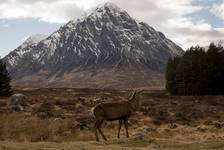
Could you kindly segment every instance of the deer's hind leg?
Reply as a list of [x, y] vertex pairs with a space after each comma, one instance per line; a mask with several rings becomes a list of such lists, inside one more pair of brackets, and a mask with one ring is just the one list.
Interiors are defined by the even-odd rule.
[[117, 138], [120, 138], [120, 132], [122, 124], [122, 120], [120, 118], [119, 122], [118, 133]]

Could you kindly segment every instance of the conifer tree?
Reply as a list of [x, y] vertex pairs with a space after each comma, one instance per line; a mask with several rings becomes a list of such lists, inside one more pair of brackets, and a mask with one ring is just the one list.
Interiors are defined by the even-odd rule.
[[220, 44], [218, 45], [211, 43], [207, 51], [203, 48], [199, 46], [193, 47], [187, 50], [184, 55], [178, 58], [174, 58], [169, 60], [167, 65], [166, 76], [166, 81], [167, 79], [166, 86], [167, 90], [173, 95], [194, 95], [217, 94], [224, 94], [224, 48]]
[[10, 83], [11, 79], [7, 70], [6, 67], [5, 62], [4, 64], [1, 58], [0, 60], [0, 96], [10, 96], [12, 93], [12, 91]]

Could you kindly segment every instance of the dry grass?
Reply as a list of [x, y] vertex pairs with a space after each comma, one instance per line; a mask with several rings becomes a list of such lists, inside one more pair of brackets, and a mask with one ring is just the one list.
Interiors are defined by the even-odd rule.
[[42, 119], [38, 117], [32, 116], [25, 116], [21, 114], [14, 113], [12, 114], [6, 115], [2, 115], [0, 116], [0, 120], [5, 120], [0, 123], [0, 139], [3, 140], [13, 140], [23, 142], [29, 141], [33, 142], [42, 141], [64, 141], [68, 140], [68, 141], [77, 136], [77, 134], [75, 130], [72, 126], [72, 120], [70, 119], [56, 119], [54, 118]]
[[[125, 91], [106, 90], [74, 89], [36, 89], [26, 90], [28, 89], [16, 92], [28, 95], [29, 99], [29, 105], [23, 111], [14, 111], [9, 104], [7, 98], [0, 101], [0, 142], [0, 149], [12, 150], [49, 149], [130, 149], [151, 149], [155, 150], [166, 149], [182, 150], [189, 149], [193, 149], [197, 150], [204, 149], [224, 149], [223, 140], [224, 142], [224, 96], [183, 97], [172, 97], [161, 91], [144, 91], [141, 96], [142, 106], [138, 113], [130, 118], [130, 133], [131, 139], [126, 139], [124, 130], [122, 127], [121, 139], [117, 140], [116, 138], [118, 122], [106, 123], [102, 126], [105, 134], [109, 139], [108, 144], [94, 142], [94, 135], [91, 130], [93, 123], [93, 119], [90, 113], [90, 108], [101, 101], [112, 100], [122, 96], [124, 98], [129, 96], [129, 92]], [[76, 123], [86, 126], [82, 129]]]

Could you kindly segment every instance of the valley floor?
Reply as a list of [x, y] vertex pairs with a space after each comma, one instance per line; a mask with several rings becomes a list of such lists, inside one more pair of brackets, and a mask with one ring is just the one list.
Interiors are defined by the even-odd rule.
[[130, 96], [130, 91], [102, 90], [78, 89], [21, 89], [14, 91], [17, 93], [23, 93], [29, 97], [28, 101], [23, 106], [19, 105], [12, 105], [9, 98], [0, 98], [0, 150], [77, 150], [93, 150], [98, 149], [117, 150], [139, 150], [137, 149], [157, 150], [224, 150], [224, 96], [179, 96], [175, 97], [169, 96], [165, 91], [143, 91], [139, 97], [142, 101], [142, 105], [139, 111], [129, 119], [130, 133], [130, 139], [125, 138], [125, 132], [123, 126], [121, 132], [121, 139], [116, 139], [118, 127], [118, 122], [105, 122], [103, 125], [103, 131], [108, 139], [108, 142], [94, 142], [95, 137], [92, 130], [94, 120], [91, 114], [91, 108], [102, 101], [111, 101], [120, 98], [126, 98]]

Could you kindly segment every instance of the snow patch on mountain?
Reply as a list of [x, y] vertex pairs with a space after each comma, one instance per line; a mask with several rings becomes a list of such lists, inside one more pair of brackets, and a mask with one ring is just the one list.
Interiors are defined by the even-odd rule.
[[43, 40], [47, 38], [47, 35], [41, 34], [36, 34], [34, 35], [33, 35], [26, 39], [24, 43], [23, 44], [27, 45], [36, 44]]

